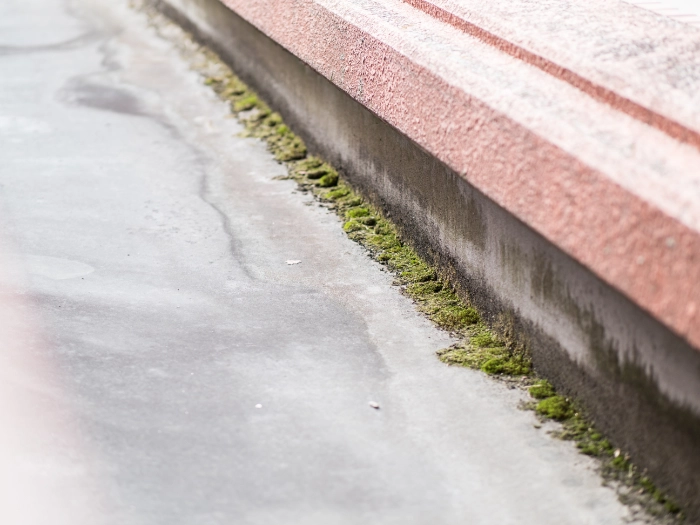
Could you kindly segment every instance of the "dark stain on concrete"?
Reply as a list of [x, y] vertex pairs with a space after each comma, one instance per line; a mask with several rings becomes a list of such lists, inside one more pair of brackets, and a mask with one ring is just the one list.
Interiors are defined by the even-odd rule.
[[78, 105], [127, 115], [146, 116], [148, 113], [143, 106], [137, 97], [125, 90], [79, 78], [71, 81], [60, 91], [59, 98], [70, 103]]

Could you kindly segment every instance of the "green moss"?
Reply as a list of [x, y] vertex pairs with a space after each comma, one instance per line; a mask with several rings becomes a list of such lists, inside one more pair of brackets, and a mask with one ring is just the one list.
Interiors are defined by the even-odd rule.
[[439, 326], [447, 330], [455, 331], [463, 328], [475, 322], [475, 319], [478, 319], [478, 315], [474, 315], [474, 310], [460, 305], [438, 307], [429, 313], [429, 317]]
[[[589, 435], [583, 434], [577, 438], [577, 447], [584, 454], [596, 457], [609, 456], [613, 454], [613, 448], [609, 441], [605, 439], [597, 440], [591, 439]], [[619, 458], [613, 458], [613, 461], [617, 459]], [[624, 458], [623, 460], [620, 464], [624, 463]]]
[[312, 169], [320, 167], [323, 163], [321, 159], [315, 156], [309, 156], [299, 162], [298, 162], [296, 166], [292, 168], [295, 173], [304, 175], [302, 172]]
[[553, 387], [549, 381], [541, 380], [529, 388], [529, 392], [532, 397], [536, 399], [544, 399], [555, 395], [555, 391]]
[[681, 511], [680, 507], [670, 498], [655, 486], [651, 479], [646, 476], [642, 476], [639, 481], [639, 483], [648, 494], [652, 497], [654, 501], [663, 506], [664, 509], [671, 514], [678, 515]]
[[269, 127], [275, 127], [278, 134], [282, 134], [281, 131], [288, 132], [289, 128], [285, 125], [283, 123], [281, 116], [277, 113], [272, 113], [264, 119], [264, 124]]
[[488, 374], [494, 375], [525, 376], [531, 372], [531, 366], [528, 360], [516, 357], [511, 354], [506, 352], [504, 347], [504, 352], [502, 356], [495, 357], [482, 364], [481, 370]]
[[[466, 306], [448, 283], [438, 278], [434, 269], [419, 260], [415, 260], [415, 256], [410, 249], [397, 245], [398, 241], [394, 235], [385, 236], [388, 246], [386, 253], [394, 256], [389, 261], [390, 265], [399, 272], [399, 276], [408, 283], [405, 290], [406, 294], [415, 300], [417, 307], [439, 326], [447, 330], [461, 333], [468, 327], [478, 322], [480, 317], [474, 308]], [[378, 224], [378, 228], [385, 228], [383, 224]], [[374, 238], [372, 242], [381, 246]]]
[[478, 370], [481, 368], [484, 363], [500, 355], [501, 349], [487, 348], [482, 349], [470, 347], [468, 344], [460, 343], [449, 348], [440, 350], [437, 353], [440, 360], [445, 363], [451, 365], [458, 365]]
[[330, 171], [326, 166], [320, 165], [322, 166], [306, 171], [304, 174], [307, 178], [312, 180], [319, 179], [326, 175]]
[[344, 209], [350, 207], [359, 206], [363, 204], [363, 200], [359, 197], [353, 193], [352, 193], [345, 198], [342, 203]]
[[473, 335], [470, 339], [471, 344], [477, 347], [492, 347], [499, 346], [498, 342], [496, 338], [493, 333], [488, 330], [484, 330], [480, 332]]
[[345, 216], [351, 218], [366, 217], [370, 215], [370, 209], [363, 207], [356, 207], [350, 209], [346, 211]]
[[676, 502], [671, 499], [667, 497], [663, 503], [664, 506], [667, 511], [668, 512], [675, 515], [679, 515], [680, 514], [682, 509], [680, 507]]
[[280, 161], [285, 162], [304, 158], [307, 152], [306, 147], [300, 138], [292, 136], [285, 136], [276, 142], [269, 141], [268, 143], [272, 145], [271, 149], [276, 159]]
[[233, 111], [238, 112], [249, 110], [255, 108], [259, 102], [257, 96], [251, 94], [239, 100], [233, 102]]
[[437, 274], [433, 268], [424, 264], [417, 264], [399, 273], [405, 282], [424, 282], [434, 280], [437, 278]]
[[557, 421], [562, 421], [571, 418], [574, 413], [570, 402], [562, 396], [557, 395], [541, 400], [536, 407], [536, 412], [539, 414]]
[[474, 310], [467, 321], [467, 327], [465, 333], [467, 338], [465, 342], [438, 352], [438, 356], [442, 361], [452, 365], [459, 365], [481, 370], [489, 375], [528, 376], [531, 372], [531, 362], [527, 355], [521, 354], [510, 349], [482, 323], [478, 321], [478, 316]]
[[408, 285], [407, 290], [410, 295], [418, 297], [421, 296], [429, 296], [436, 293], [440, 292], [443, 288], [443, 283], [440, 281], [425, 281], [423, 282], [419, 282]]
[[655, 492], [656, 488], [652, 482], [648, 477], [645, 476], [640, 479], [640, 485], [646, 490], [651, 493]]
[[231, 79], [221, 85], [221, 89], [220, 95], [224, 98], [234, 98], [242, 96], [245, 96], [248, 92], [247, 86], [241, 82], [235, 79]]
[[[615, 449], [611, 442], [603, 436], [585, 416], [582, 410], [565, 397], [556, 394], [554, 387], [548, 381], [540, 380], [529, 388], [530, 394], [536, 399], [541, 399], [534, 408], [540, 416], [562, 422], [562, 430], [557, 434], [560, 438], [573, 441], [581, 453], [597, 458], [602, 461], [602, 469], [605, 477], [616, 480], [630, 487], [634, 496], [641, 499], [640, 503], [648, 508], [653, 513], [665, 512], [682, 519], [682, 513], [677, 504], [655, 486], [649, 478], [639, 474], [636, 468], [625, 454]], [[650, 500], [657, 504], [656, 509], [650, 508]]]
[[364, 229], [364, 225], [360, 222], [355, 219], [351, 219], [344, 224], [343, 228], [345, 232], [349, 233]]
[[324, 188], [336, 186], [338, 184], [339, 178], [338, 173], [332, 172], [327, 174], [320, 178], [316, 185], [319, 187]]
[[345, 187], [341, 187], [330, 191], [324, 194], [323, 197], [330, 200], [335, 200], [339, 199], [348, 195], [349, 189]]

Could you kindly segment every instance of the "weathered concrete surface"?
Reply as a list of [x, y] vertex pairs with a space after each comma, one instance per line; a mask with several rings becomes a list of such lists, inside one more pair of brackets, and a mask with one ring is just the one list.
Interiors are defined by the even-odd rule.
[[[696, 147], [583, 94], [581, 90], [458, 29], [452, 27], [399, 0], [346, 2], [341, 0], [267, 1], [253, 2], [225, 0], [227, 6], [465, 178], [472, 185], [700, 349], [700, 265], [696, 264], [700, 247], [700, 187], [697, 176], [700, 154]], [[676, 84], [688, 81], [693, 89], [695, 60], [678, 66]], [[700, 33], [688, 26], [690, 44], [700, 45]], [[193, 9], [198, 1], [173, 0], [181, 9]], [[655, 17], [630, 5], [627, 9]], [[692, 109], [696, 101], [692, 98], [686, 101]], [[693, 126], [700, 127], [691, 111]]]
[[[493, 316], [510, 313], [519, 332], [528, 338], [537, 368], [560, 387], [584, 402], [601, 426], [644, 467], [700, 517], [700, 453], [700, 353], [688, 341], [696, 328], [700, 242], [697, 231], [697, 150], [585, 96], [577, 89], [420, 13], [402, 2], [299, 2], [285, 12], [285, 2], [235, 5], [235, 13], [216, 0], [167, 0], [181, 18], [211, 44], [274, 105], [315, 150], [323, 153], [397, 222], [425, 256], [431, 257], [461, 282], [481, 310]], [[671, 331], [663, 310], [681, 324]], [[239, 11], [263, 29], [263, 33], [238, 15]]]
[[[393, 279], [342, 234], [337, 218], [296, 195], [292, 182], [272, 180], [283, 172], [256, 140], [236, 138], [240, 127], [168, 44], [152, 35], [143, 18], [109, 3], [75, 1], [70, 14], [58, 0], [17, 0], [0, 3], [0, 21], [13, 31], [0, 31], [0, 210], [2, 226], [0, 317], [2, 322], [0, 520], [4, 524], [74, 524], [482, 523], [620, 524], [627, 513], [570, 443], [558, 442], [533, 427], [533, 415], [515, 408], [521, 395], [468, 370], [446, 368], [432, 354], [450, 340], [432, 327], [390, 283]], [[379, 401], [381, 410], [370, 409], [368, 401]]]

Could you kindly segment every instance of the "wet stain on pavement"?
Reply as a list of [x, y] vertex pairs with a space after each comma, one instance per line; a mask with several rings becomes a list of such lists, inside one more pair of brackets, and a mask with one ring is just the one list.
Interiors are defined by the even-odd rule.
[[82, 79], [73, 79], [60, 91], [59, 98], [69, 103], [92, 108], [123, 114], [142, 116], [149, 115], [138, 98], [126, 90], [107, 85], [86, 81]]

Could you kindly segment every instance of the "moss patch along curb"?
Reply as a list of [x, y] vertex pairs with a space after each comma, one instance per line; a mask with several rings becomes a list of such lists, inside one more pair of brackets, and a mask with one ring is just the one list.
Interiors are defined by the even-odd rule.
[[[390, 270], [404, 293], [413, 300], [417, 308], [439, 327], [446, 330], [459, 339], [457, 344], [437, 352], [438, 358], [445, 363], [480, 370], [493, 377], [528, 390], [531, 398], [523, 407], [533, 410], [541, 421], [557, 421], [561, 428], [553, 433], [555, 437], [573, 441], [582, 453], [599, 459], [604, 482], [615, 482], [621, 500], [638, 510], [636, 518], [655, 523], [676, 523], [683, 520], [683, 512], [669, 497], [657, 489], [647, 475], [630, 462], [629, 457], [613, 445], [599, 432], [576, 401], [558, 394], [549, 382], [538, 377], [533, 368], [528, 348], [511, 337], [513, 324], [503, 315], [490, 326], [486, 325], [475, 308], [459, 294], [452, 283], [418, 255], [405, 239], [401, 238], [395, 226], [350, 186], [329, 163], [309, 153], [302, 139], [294, 134], [279, 114], [273, 111], [210, 50], [195, 43], [192, 38], [176, 39], [160, 32], [184, 52], [193, 69], [202, 75], [204, 83], [213, 89], [245, 127], [245, 135], [264, 140], [275, 159], [287, 165], [289, 179], [296, 181], [302, 191], [312, 193], [321, 204], [334, 211], [343, 221], [343, 229], [351, 239], [365, 247], [371, 256]], [[157, 22], [162, 15], [145, 7], [156, 30], [162, 29], [165, 21]]]

